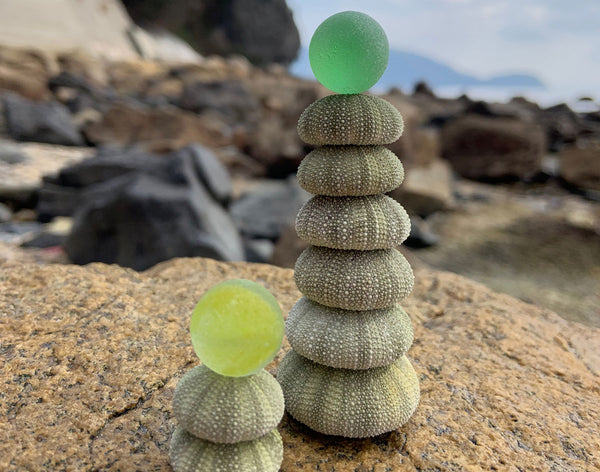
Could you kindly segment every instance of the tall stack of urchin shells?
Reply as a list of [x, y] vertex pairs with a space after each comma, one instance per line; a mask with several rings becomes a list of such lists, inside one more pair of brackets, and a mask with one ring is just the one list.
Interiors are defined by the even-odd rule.
[[297, 129], [302, 140], [317, 147], [305, 157], [298, 170], [299, 186], [316, 195], [302, 207], [297, 217], [296, 228], [299, 237], [311, 245], [296, 260], [295, 283], [304, 296], [293, 306], [286, 323], [286, 333], [292, 349], [281, 362], [277, 377], [283, 389], [287, 410], [294, 418], [321, 433], [355, 438], [375, 436], [396, 429], [405, 423], [416, 409], [419, 399], [419, 385], [415, 371], [405, 355], [413, 340], [413, 330], [408, 314], [397, 304], [412, 291], [414, 278], [411, 267], [396, 247], [406, 239], [410, 230], [409, 217], [401, 205], [384, 194], [401, 185], [404, 175], [403, 166], [396, 156], [384, 146], [397, 140], [403, 131], [402, 117], [395, 107], [379, 97], [361, 94], [329, 95], [311, 104], [300, 117]]
[[276, 428], [284, 414], [284, 402], [281, 389], [275, 378], [263, 369], [256, 374], [244, 377], [227, 377], [214, 372], [204, 365], [200, 365], [186, 373], [177, 385], [173, 400], [173, 410], [178, 423], [170, 443], [170, 462], [175, 472], [228, 472], [232, 471], [249, 472], [275, 472], [279, 470], [283, 456], [282, 440]]

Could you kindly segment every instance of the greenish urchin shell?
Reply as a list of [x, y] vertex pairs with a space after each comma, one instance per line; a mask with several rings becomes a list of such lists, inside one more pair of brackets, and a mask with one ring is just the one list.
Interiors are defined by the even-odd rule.
[[298, 169], [297, 176], [299, 185], [308, 192], [316, 195], [339, 196], [359, 196], [372, 195], [389, 192], [401, 185], [404, 177], [404, 170], [400, 161], [394, 153], [382, 146], [323, 146], [313, 150], [303, 159]]
[[293, 351], [289, 351], [279, 366], [277, 378], [281, 384], [284, 393], [287, 411], [296, 419], [314, 430], [325, 434], [356, 438], [376, 436], [399, 428], [407, 421], [416, 409], [419, 399], [419, 386], [416, 373], [405, 355], [388, 366], [364, 370], [336, 369], [318, 364], [305, 358]]
[[175, 429], [170, 443], [169, 458], [174, 472], [230, 472], [234, 471], [243, 472], [278, 472], [283, 458], [283, 446], [281, 438], [277, 430], [273, 430], [259, 439], [231, 444], [216, 444], [196, 437], [190, 434], [180, 426]]
[[296, 230], [299, 237], [310, 244], [336, 249], [344, 249], [367, 250], [392, 248], [401, 244], [408, 236], [410, 232], [410, 218], [402, 206], [395, 200], [385, 195], [380, 194], [361, 197], [341, 197], [315, 196], [305, 203], [298, 213], [296, 220]]
[[298, 122], [298, 134], [303, 141], [309, 144], [317, 146], [326, 145], [382, 145], [389, 144], [395, 141], [401, 136], [403, 129], [403, 120], [398, 110], [388, 102], [376, 96], [360, 94], [342, 94], [340, 95], [330, 95], [318, 100], [307, 107], [301, 115]]
[[395, 249], [386, 249], [369, 251], [339, 250], [315, 246], [309, 246], [298, 258], [295, 267], [295, 281], [300, 292], [309, 298], [323, 305], [351, 310], [369, 310], [387, 308], [405, 298], [413, 289], [414, 277], [411, 267], [402, 254]]
[[253, 440], [262, 436], [278, 426], [284, 412], [284, 402], [281, 388], [273, 376], [263, 369], [256, 374], [244, 377], [228, 377], [217, 374], [205, 366], [200, 365], [187, 372], [178, 383], [173, 398], [173, 412], [180, 425], [196, 437], [216, 443], [232, 443]]
[[303, 297], [292, 308], [286, 321], [286, 333], [291, 346], [299, 354], [317, 363], [336, 368], [351, 369], [367, 369], [389, 365], [407, 352], [413, 340], [413, 329], [409, 316], [400, 306], [396, 305], [383, 310], [352, 311], [324, 306]]

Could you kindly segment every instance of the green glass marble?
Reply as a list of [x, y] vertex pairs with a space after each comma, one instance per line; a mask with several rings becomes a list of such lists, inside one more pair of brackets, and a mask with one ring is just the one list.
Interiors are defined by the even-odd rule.
[[193, 348], [200, 359], [208, 368], [221, 375], [239, 377], [253, 374], [259, 371], [271, 361], [279, 351], [284, 336], [284, 324], [282, 311], [278, 303], [271, 293], [261, 285], [245, 279], [233, 279], [221, 283], [208, 290], [199, 301], [193, 312], [190, 324], [190, 331]]
[[361, 93], [372, 87], [380, 78], [387, 67], [389, 55], [389, 44], [383, 28], [371, 17], [363, 13], [352, 11], [345, 11], [333, 15], [321, 23], [313, 35], [309, 48], [309, 58], [312, 70], [318, 81], [331, 91], [346, 94]]

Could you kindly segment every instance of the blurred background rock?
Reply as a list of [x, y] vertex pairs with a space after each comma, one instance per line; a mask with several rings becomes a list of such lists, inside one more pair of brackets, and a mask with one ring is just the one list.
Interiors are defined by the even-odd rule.
[[[295, 214], [310, 196], [298, 187], [293, 174], [309, 149], [297, 138], [296, 121], [304, 108], [329, 92], [308, 77], [305, 48], [296, 25], [296, 15], [283, 0], [43, 0], [0, 0], [0, 259], [35, 260], [45, 263], [114, 263], [142, 270], [171, 257], [202, 256], [223, 260], [247, 260], [291, 267], [304, 246], [293, 230]], [[584, 97], [579, 108], [570, 103], [539, 104], [520, 95], [502, 102], [483, 101], [465, 94], [449, 97], [438, 90], [451, 79], [457, 84], [542, 86], [542, 81], [530, 75], [512, 75], [483, 80], [452, 71], [445, 65], [417, 55], [393, 51], [383, 85], [376, 91], [400, 110], [406, 121], [405, 135], [390, 147], [407, 167], [406, 184], [390, 194], [408, 209], [414, 227], [405, 250], [412, 263], [464, 274], [495, 289], [554, 310], [565, 317], [600, 327], [600, 111], [593, 97]], [[426, 63], [430, 75], [420, 77], [401, 75]], [[305, 47], [311, 37], [301, 37]]]

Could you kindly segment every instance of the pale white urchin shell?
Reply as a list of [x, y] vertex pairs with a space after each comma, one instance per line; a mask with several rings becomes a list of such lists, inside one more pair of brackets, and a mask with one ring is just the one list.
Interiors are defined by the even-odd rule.
[[404, 178], [404, 170], [400, 161], [394, 153], [382, 146], [321, 146], [312, 151], [301, 161], [297, 174], [298, 184], [305, 190], [312, 194], [334, 196], [359, 196], [379, 194], [389, 192], [400, 186]]
[[368, 310], [386, 308], [402, 300], [411, 292], [414, 282], [414, 275], [408, 262], [397, 249], [387, 249], [368, 251], [330, 249], [325, 247], [309, 246], [299, 257], [296, 262], [294, 276], [297, 287], [303, 295], [323, 305], [351, 310]]
[[371, 250], [392, 248], [401, 244], [408, 236], [410, 232], [410, 219], [407, 213], [401, 205], [393, 199], [385, 195], [372, 195], [360, 197], [341, 197], [315, 196], [303, 205], [296, 218], [296, 230], [299, 237], [303, 240], [313, 245], [337, 249]]
[[336, 368], [353, 369], [366, 369], [388, 365], [406, 353], [413, 341], [413, 327], [408, 314], [398, 305], [379, 310], [353, 311], [329, 307], [322, 305], [303, 297], [292, 308], [286, 321], [286, 334], [292, 348], [301, 355], [320, 364]]
[[401, 136], [404, 124], [400, 113], [393, 105], [381, 98], [374, 96], [362, 94], [337, 94], [324, 97], [316, 101], [307, 107], [300, 116], [297, 127], [299, 136], [304, 142], [317, 146], [326, 145], [382, 145], [389, 144], [395, 141]]
[[418, 380], [414, 369], [405, 355], [388, 366], [362, 370], [337, 369], [321, 365], [305, 358], [292, 350], [288, 352], [279, 367], [277, 377], [282, 386], [288, 413], [297, 420], [314, 430], [325, 434], [356, 438], [372, 437], [397, 429], [406, 423], [417, 407], [420, 393]]
[[279, 471], [283, 456], [283, 446], [281, 438], [276, 428], [258, 439], [230, 444], [217, 444], [195, 437], [186, 431], [179, 425], [175, 430], [171, 439], [169, 453], [170, 464], [175, 472], [275, 472]]
[[280, 386], [273, 376], [263, 369], [256, 374], [244, 377], [226, 377], [212, 371], [204, 365], [200, 365], [187, 372], [178, 383], [173, 398], [173, 412], [181, 426], [196, 437], [217, 443], [234, 443], [259, 438], [278, 425], [284, 413], [284, 402]]

